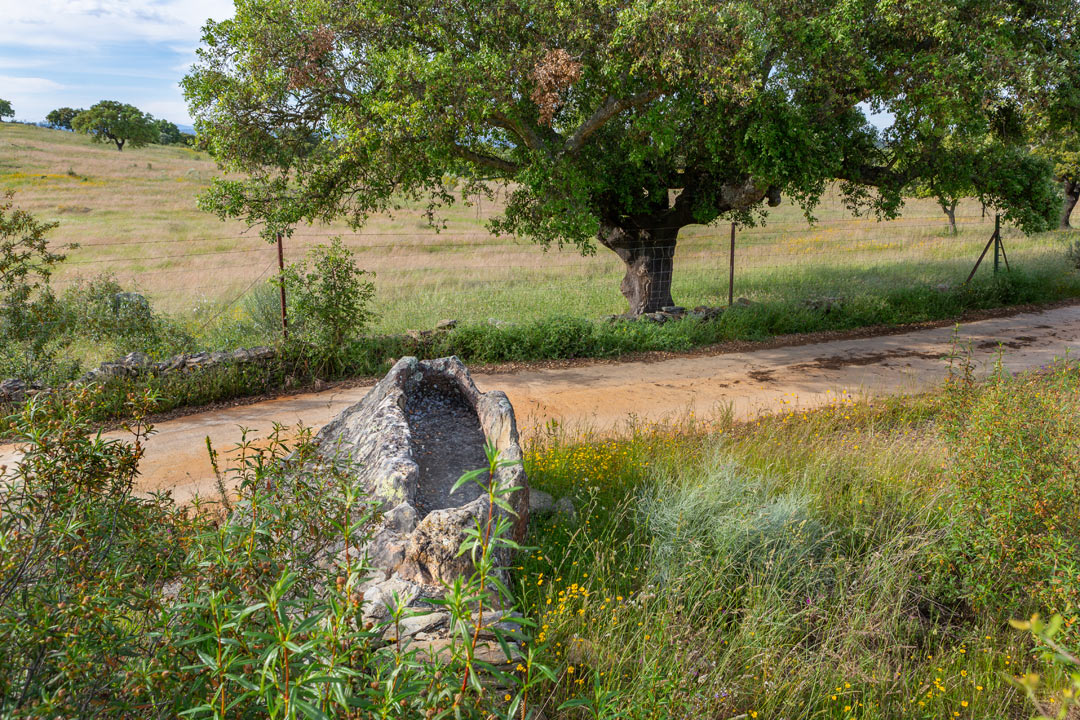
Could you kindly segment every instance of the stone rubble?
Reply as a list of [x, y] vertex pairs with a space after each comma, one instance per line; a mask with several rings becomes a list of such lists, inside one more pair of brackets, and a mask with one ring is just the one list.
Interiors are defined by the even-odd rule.
[[[181, 354], [156, 362], [143, 352], [132, 352], [119, 360], [103, 362], [77, 379], [75, 384], [83, 384], [113, 378], [135, 378], [145, 375], [157, 375], [173, 372], [182, 372], [227, 364], [242, 364], [268, 361], [276, 357], [277, 351], [272, 347], [260, 346], [229, 351], [202, 352]], [[727, 308], [702, 306], [689, 310], [680, 306], [668, 306], [656, 312], [634, 317], [619, 315], [606, 316], [603, 320], [611, 322], [639, 319], [660, 324], [675, 320], [691, 319], [703, 322], [717, 319]], [[24, 381], [13, 379], [0, 380], [0, 403], [19, 402], [46, 388], [36, 383], [18, 385]], [[423, 345], [459, 326], [457, 319], [442, 319], [430, 330], [405, 330], [403, 336]], [[500, 329], [515, 327], [515, 323], [488, 317], [487, 324]], [[120, 298], [117, 302], [137, 307], [143, 300], [131, 293], [120, 293], [133, 296]], [[741, 297], [735, 304], [748, 305], [753, 303]]]

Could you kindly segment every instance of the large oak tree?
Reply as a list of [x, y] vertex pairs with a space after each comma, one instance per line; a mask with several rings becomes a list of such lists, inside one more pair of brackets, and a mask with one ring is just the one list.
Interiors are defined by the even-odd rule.
[[120, 152], [128, 144], [132, 147], [140, 147], [158, 140], [159, 132], [153, 117], [131, 105], [113, 101], [102, 101], [73, 116], [71, 126], [75, 132], [89, 135], [94, 142], [112, 142]]
[[[428, 202], [432, 219], [456, 197], [443, 180], [449, 175], [467, 178], [462, 193], [476, 195], [496, 181], [507, 182], [508, 204], [492, 229], [591, 251], [597, 243], [615, 252], [627, 264], [622, 290], [635, 314], [671, 305], [671, 269], [680, 227], [726, 219], [753, 223], [788, 195], [810, 212], [829, 184], [838, 181], [851, 208], [888, 217], [900, 210], [902, 193], [943, 162], [949, 136], [988, 136], [997, 110], [1028, 90], [1033, 57], [1063, 29], [1053, 20], [1070, 11], [1076, 0], [725, 0], [355, 0], [238, 0], [235, 19], [207, 24], [200, 59], [183, 84], [201, 135], [225, 168], [246, 174], [243, 180], [219, 180], [204, 199], [204, 207], [262, 225], [268, 236], [302, 222], [344, 217], [358, 227], [372, 213], [391, 209], [404, 199]], [[990, 148], [979, 166], [991, 172], [971, 181], [983, 199], [1025, 229], [1043, 229], [1059, 208], [1048, 166], [1016, 144]], [[866, 108], [891, 113], [896, 122], [880, 132], [866, 120]]]

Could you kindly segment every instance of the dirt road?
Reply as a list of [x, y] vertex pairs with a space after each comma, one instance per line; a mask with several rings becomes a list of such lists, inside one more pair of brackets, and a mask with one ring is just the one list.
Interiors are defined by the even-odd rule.
[[[698, 417], [729, 410], [738, 420], [793, 407], [808, 408], [831, 402], [842, 393], [877, 395], [920, 391], [941, 382], [945, 374], [955, 328], [947, 327], [886, 336], [713, 355], [700, 355], [648, 362], [598, 363], [570, 368], [529, 370], [510, 374], [474, 375], [480, 390], [502, 389], [513, 402], [523, 434], [537, 431], [553, 419], [569, 430], [612, 431], [631, 420], [660, 420], [693, 411]], [[241, 426], [266, 434], [275, 421], [289, 426], [301, 422], [316, 429], [363, 396], [368, 388], [361, 387], [287, 397], [163, 421], [148, 444], [138, 488], [143, 491], [170, 489], [181, 502], [196, 493], [212, 493], [212, 475], [205, 447], [206, 436], [221, 450], [237, 442]], [[957, 337], [970, 348], [978, 372], [990, 371], [1001, 350], [1006, 367], [1015, 371], [1039, 367], [1080, 348], [1080, 305], [962, 324]], [[0, 446], [0, 465], [11, 462], [16, 448]]]

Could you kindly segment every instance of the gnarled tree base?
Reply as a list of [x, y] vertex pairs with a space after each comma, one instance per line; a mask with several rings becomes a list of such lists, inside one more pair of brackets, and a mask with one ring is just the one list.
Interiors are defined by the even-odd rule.
[[634, 316], [657, 311], [675, 304], [671, 294], [671, 287], [677, 230], [663, 232], [652, 229], [641, 229], [627, 230], [619, 228], [606, 231], [601, 236], [601, 243], [615, 252], [625, 264], [626, 270], [620, 288], [629, 305], [628, 315]]

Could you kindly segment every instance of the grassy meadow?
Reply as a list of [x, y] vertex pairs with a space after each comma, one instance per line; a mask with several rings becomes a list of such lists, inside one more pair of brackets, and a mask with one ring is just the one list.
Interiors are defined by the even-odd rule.
[[[16, 190], [16, 204], [61, 226], [51, 234], [56, 243], [80, 243], [56, 277], [57, 288], [103, 273], [113, 274], [122, 285], [147, 294], [158, 309], [187, 319], [192, 329], [205, 333], [208, 324], [241, 320], [274, 300], [261, 281], [275, 273], [276, 251], [239, 222], [223, 222], [196, 209], [196, 198], [218, 171], [209, 156], [188, 148], [155, 146], [121, 152], [68, 132], [5, 123], [0, 126], [0, 189]], [[286, 244], [286, 260], [298, 260], [314, 245], [340, 234], [363, 268], [376, 273], [377, 313], [374, 329], [382, 333], [430, 327], [443, 318], [482, 323], [489, 318], [525, 323], [559, 315], [593, 318], [625, 309], [618, 287], [623, 272], [617, 257], [602, 248], [587, 258], [570, 249], [545, 251], [524, 239], [492, 237], [483, 222], [500, 210], [500, 193], [492, 199], [482, 198], [447, 209], [445, 229], [437, 233], [426, 226], [419, 208], [407, 208], [392, 216], [376, 216], [359, 233], [342, 226], [301, 226]], [[982, 218], [978, 203], [967, 200], [958, 209], [958, 236], [948, 235], [944, 215], [933, 200], [911, 200], [901, 219], [884, 223], [850, 216], [831, 192], [816, 213], [819, 222], [812, 227], [790, 202], [771, 212], [768, 226], [738, 231], [735, 295], [764, 303], [789, 303], [822, 296], [871, 298], [895, 290], [961, 284], [992, 231], [992, 218]], [[684, 228], [676, 257], [673, 295], [686, 306], [726, 304], [728, 281], [728, 227]], [[1055, 232], [1028, 238], [1006, 227], [1006, 246], [1012, 266], [1049, 283], [1062, 283], [1064, 236]], [[989, 262], [979, 276], [989, 275]]]

